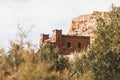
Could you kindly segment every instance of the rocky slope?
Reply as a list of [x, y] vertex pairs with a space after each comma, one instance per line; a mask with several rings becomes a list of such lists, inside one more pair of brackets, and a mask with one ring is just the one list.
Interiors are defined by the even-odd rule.
[[93, 32], [93, 31], [96, 27], [96, 18], [101, 17], [104, 19], [106, 19], [107, 18], [109, 13], [107, 12], [101, 12], [95, 11], [91, 14], [88, 14], [79, 16], [73, 19], [72, 22], [70, 29], [68, 33], [68, 35], [81, 36], [90, 36], [91, 40], [92, 43], [93, 41], [95, 36]]

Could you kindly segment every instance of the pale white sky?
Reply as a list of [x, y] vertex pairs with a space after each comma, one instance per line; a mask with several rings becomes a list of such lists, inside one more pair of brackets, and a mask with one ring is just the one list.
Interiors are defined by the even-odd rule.
[[[94, 11], [109, 11], [112, 3], [118, 6], [120, 6], [120, 0], [0, 0], [0, 35], [1, 33], [0, 40], [0, 45], [6, 45], [3, 43], [6, 43], [10, 37], [10, 34], [8, 37], [8, 33], [9, 34], [17, 33], [18, 30], [17, 29], [18, 24], [19, 24], [24, 27], [24, 29], [28, 30], [30, 28], [28, 27], [34, 26], [32, 33], [36, 34], [47, 33], [51, 34], [51, 32], [52, 30], [57, 28], [58, 29], [62, 29], [64, 34], [67, 34], [69, 28], [71, 24], [71, 20], [75, 17], [76, 17], [82, 14], [92, 13]], [[39, 34], [37, 39], [36, 37], [37, 41], [39, 41]], [[32, 37], [32, 34], [31, 35]]]

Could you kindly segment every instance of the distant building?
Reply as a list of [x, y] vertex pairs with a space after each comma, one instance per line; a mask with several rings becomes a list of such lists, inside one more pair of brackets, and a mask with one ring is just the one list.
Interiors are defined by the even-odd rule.
[[75, 51], [81, 51], [81, 49], [86, 48], [87, 48], [87, 47], [90, 43], [90, 37], [82, 36], [74, 36], [66, 35], [62, 35], [62, 30], [53, 30], [53, 34], [51, 38], [50, 36], [50, 39], [48, 34], [41, 34], [41, 36], [40, 45], [43, 46], [45, 44], [49, 44], [53, 46], [54, 47], [58, 47], [59, 51], [59, 54], [66, 55], [67, 55]]

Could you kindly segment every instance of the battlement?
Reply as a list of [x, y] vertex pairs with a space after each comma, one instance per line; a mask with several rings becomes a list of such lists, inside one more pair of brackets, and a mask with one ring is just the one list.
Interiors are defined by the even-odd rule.
[[40, 45], [42, 45], [45, 41], [45, 40], [49, 39], [49, 34], [41, 34]]

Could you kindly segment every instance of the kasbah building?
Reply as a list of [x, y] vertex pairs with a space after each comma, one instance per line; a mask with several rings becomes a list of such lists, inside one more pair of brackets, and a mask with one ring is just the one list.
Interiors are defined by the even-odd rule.
[[[40, 45], [40, 46], [44, 46], [45, 44], [49, 44], [54, 48], [58, 48], [59, 50], [59, 52], [58, 53], [62, 55], [68, 55], [74, 53], [75, 51], [79, 52], [83, 49], [85, 49], [91, 44], [91, 40], [92, 42], [94, 38], [93, 31], [91, 30], [95, 29], [95, 20], [97, 16], [102, 16], [100, 17], [106, 18], [108, 16], [108, 12], [101, 12], [95, 11], [91, 14], [83, 15], [73, 19], [72, 22], [72, 24], [69, 32], [68, 35], [64, 35], [62, 34], [62, 30], [56, 30], [58, 29], [51, 31], [53, 32], [52, 34], [52, 38], [51, 36], [50, 38], [48, 34], [41, 34]], [[74, 20], [74, 24], [73, 22]], [[76, 34], [77, 32], [77, 36]], [[86, 25], [87, 24], [89, 25]]]
[[49, 44], [54, 47], [57, 47], [59, 50], [59, 54], [66, 55], [70, 54], [70, 53], [75, 51], [79, 51], [84, 48], [88, 48], [87, 47], [90, 43], [90, 37], [80, 36], [74, 36], [66, 35], [62, 35], [62, 30], [56, 30], [58, 29], [54, 30], [53, 29], [53, 34], [51, 38], [48, 37], [50, 36], [46, 34], [42, 34], [41, 37], [41, 45], [48, 44]]

